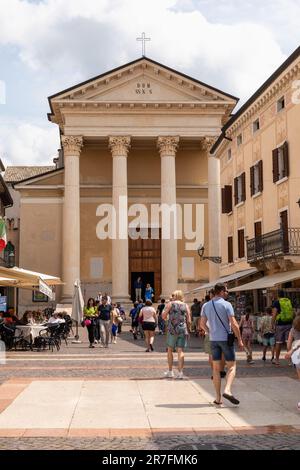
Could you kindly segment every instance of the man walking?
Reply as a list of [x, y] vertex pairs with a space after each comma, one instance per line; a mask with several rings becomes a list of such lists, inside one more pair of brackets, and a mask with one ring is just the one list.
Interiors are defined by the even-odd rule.
[[288, 341], [289, 332], [291, 330], [294, 317], [293, 307], [290, 298], [285, 297], [284, 293], [281, 289], [278, 293], [278, 300], [274, 300], [273, 307], [274, 311], [273, 320], [276, 326], [275, 331], [275, 342], [276, 340], [275, 352], [276, 356], [275, 365], [279, 366], [279, 361], [282, 345]]
[[[227, 378], [225, 387], [223, 397], [235, 405], [239, 405], [239, 400], [233, 396], [231, 389], [236, 373], [236, 367], [235, 348], [233, 342], [229, 341], [233, 331], [237, 338], [239, 347], [243, 349], [243, 345], [238, 324], [234, 316], [234, 311], [232, 305], [225, 299], [227, 295], [227, 289], [224, 284], [218, 283], [215, 287], [215, 296], [203, 306], [201, 314], [201, 327], [205, 332], [209, 334], [213, 365], [213, 381], [216, 393], [216, 398], [213, 404], [222, 405], [221, 392], [221, 377], [220, 375], [222, 354], [223, 352], [227, 368]], [[209, 325], [209, 330], [207, 327], [207, 322]]]
[[194, 332], [196, 337], [198, 336], [199, 331], [198, 329], [199, 325], [199, 321], [201, 309], [201, 302], [196, 298], [194, 298], [193, 303], [191, 307], [192, 325], [192, 332]]
[[140, 301], [138, 300], [142, 299], [142, 288], [143, 286], [141, 277], [139, 277], [135, 280], [134, 284], [135, 296], [135, 301]]
[[102, 345], [106, 348], [108, 348], [108, 346], [110, 335], [110, 322], [112, 306], [113, 305], [109, 304], [106, 296], [102, 296], [102, 301], [98, 308], [100, 324], [100, 332]]

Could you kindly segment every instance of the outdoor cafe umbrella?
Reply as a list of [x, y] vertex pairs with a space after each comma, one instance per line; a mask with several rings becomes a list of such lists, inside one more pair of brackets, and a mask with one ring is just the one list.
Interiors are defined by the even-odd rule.
[[76, 329], [75, 342], [79, 343], [78, 326], [78, 324], [82, 322], [83, 318], [84, 300], [83, 298], [79, 280], [76, 280], [74, 284], [74, 290], [72, 306], [72, 316], [71, 314], [72, 319], [76, 322]]

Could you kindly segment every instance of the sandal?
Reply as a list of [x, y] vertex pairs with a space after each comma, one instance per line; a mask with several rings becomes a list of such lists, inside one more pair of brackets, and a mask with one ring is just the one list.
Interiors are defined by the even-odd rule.
[[232, 395], [226, 394], [228, 393], [223, 393], [223, 397], [232, 403], [232, 404], [237, 405], [240, 403], [239, 400]]
[[214, 399], [213, 404], [217, 405], [221, 405], [224, 403], [222, 401], [218, 402], [219, 401], [215, 400]]

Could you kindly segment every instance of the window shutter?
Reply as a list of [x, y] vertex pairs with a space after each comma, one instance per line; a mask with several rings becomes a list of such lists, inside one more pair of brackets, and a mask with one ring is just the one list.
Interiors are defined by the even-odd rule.
[[254, 175], [255, 168], [253, 165], [251, 168], [250, 166], [250, 191], [252, 197], [255, 193]]
[[244, 201], [246, 200], [246, 174], [245, 172], [241, 175], [242, 183], [242, 191], [241, 200]]
[[238, 178], [234, 178], [234, 204], [237, 205], [238, 203]]
[[232, 212], [232, 187], [231, 185], [227, 185], [223, 188], [222, 189], [222, 213], [227, 213], [225, 214]]
[[228, 263], [232, 263], [233, 261], [233, 237], [231, 236], [232, 237], [228, 237]]
[[278, 154], [278, 149], [274, 149], [272, 152], [273, 158], [273, 182], [276, 183], [279, 179], [279, 171]]
[[222, 214], [226, 214], [227, 213], [226, 202], [226, 187], [225, 187], [221, 189], [222, 203]]
[[286, 141], [283, 145], [283, 151], [284, 169], [284, 176], [287, 177], [289, 176], [289, 153], [288, 142]]
[[259, 192], [262, 192], [263, 190], [263, 162], [261, 159], [258, 163], [259, 179]]
[[245, 255], [244, 238], [244, 230], [238, 230], [238, 252], [239, 258], [243, 258]]

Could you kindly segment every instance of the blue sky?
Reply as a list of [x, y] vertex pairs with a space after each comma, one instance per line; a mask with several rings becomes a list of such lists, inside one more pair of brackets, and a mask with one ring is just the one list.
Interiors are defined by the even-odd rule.
[[[136, 43], [136, 37], [144, 30], [152, 39], [147, 46], [147, 55], [152, 58], [239, 97], [242, 103], [271, 74], [300, 43], [300, 0], [251, 0], [84, 0], [0, 0], [0, 98], [0, 154], [5, 164], [34, 165], [51, 163], [59, 144], [57, 127], [47, 121], [48, 104], [46, 97], [67, 87], [141, 56], [140, 45]], [[5, 97], [3, 90], [5, 83]]]

